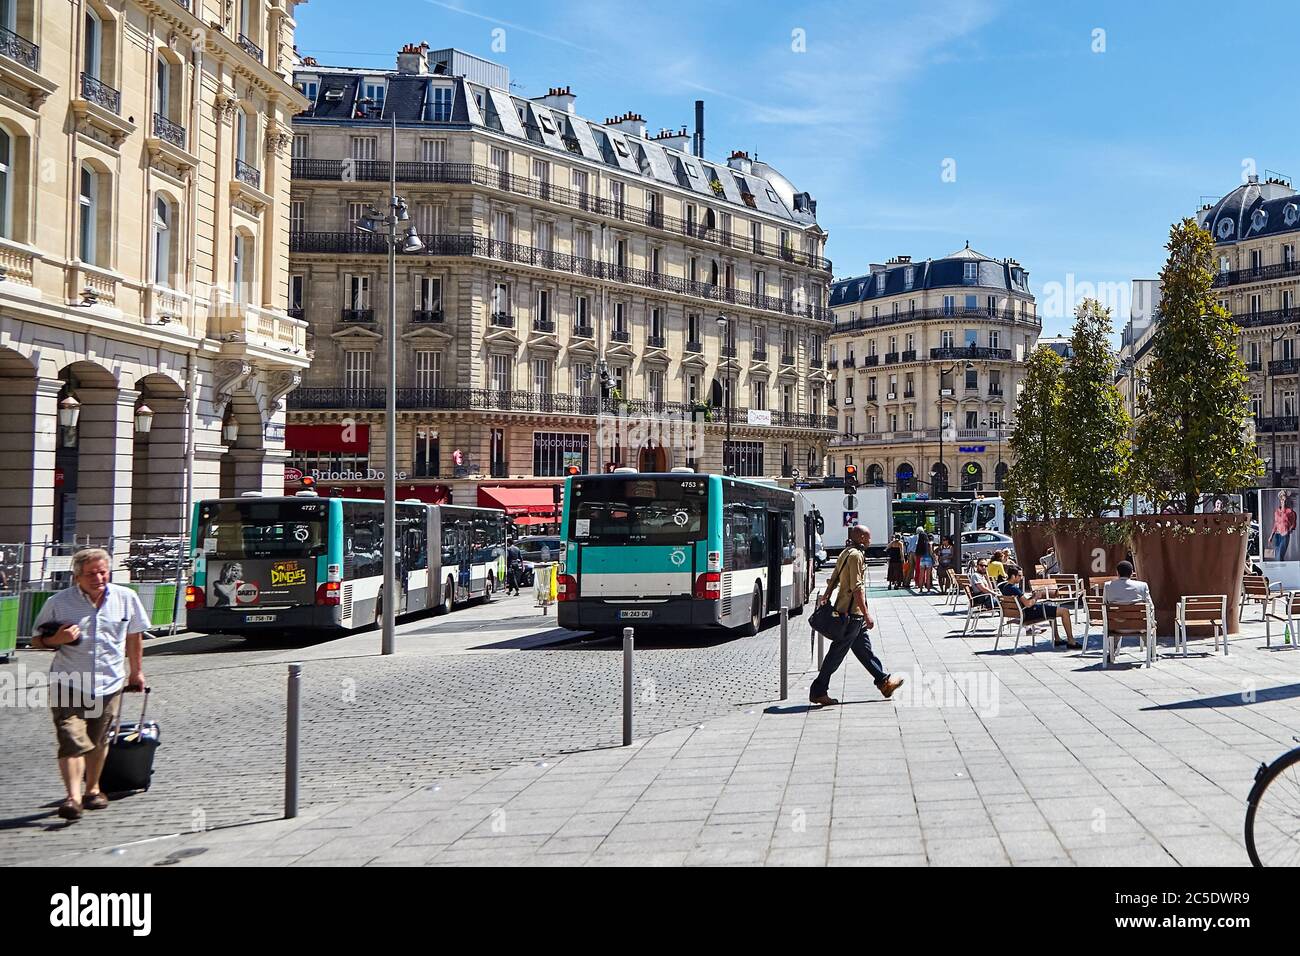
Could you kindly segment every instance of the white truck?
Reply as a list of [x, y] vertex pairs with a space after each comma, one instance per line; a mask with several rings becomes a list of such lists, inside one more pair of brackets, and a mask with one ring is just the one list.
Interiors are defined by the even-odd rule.
[[866, 526], [871, 534], [870, 556], [883, 556], [893, 530], [892, 511], [892, 490], [886, 486], [859, 486], [852, 501], [847, 501], [843, 487], [805, 487], [798, 491], [806, 498], [805, 512], [814, 508], [821, 514], [824, 525], [821, 542], [831, 557], [837, 556], [847, 543], [847, 530], [852, 523]]

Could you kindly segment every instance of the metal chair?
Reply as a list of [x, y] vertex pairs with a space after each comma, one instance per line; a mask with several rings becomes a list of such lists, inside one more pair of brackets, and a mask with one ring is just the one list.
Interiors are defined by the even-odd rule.
[[1262, 619], [1266, 627], [1266, 646], [1271, 647], [1271, 619], [1276, 616], [1274, 605], [1276, 601], [1283, 597], [1282, 593], [1274, 591], [1267, 577], [1263, 575], [1247, 574], [1243, 576], [1239, 617], [1239, 621], [1244, 621], [1244, 614], [1248, 603], [1261, 605]]
[[1211, 627], [1216, 651], [1221, 635], [1223, 643], [1223, 654], [1228, 655], [1228, 640], [1226, 627], [1227, 595], [1192, 595], [1182, 597], [1177, 607], [1175, 642], [1175, 649], [1181, 647], [1183, 656], [1187, 656], [1187, 631], [1189, 627]]
[[1281, 595], [1284, 605], [1286, 626], [1289, 632], [1291, 647], [1300, 646], [1300, 591], [1285, 592]]
[[995, 638], [994, 650], [996, 650], [1004, 629], [1009, 622], [1014, 622], [1018, 627], [1013, 652], [1018, 649], [1021, 636], [1027, 629], [1030, 639], [1029, 648], [1032, 652], [1035, 641], [1035, 635], [1042, 630], [1050, 630], [1050, 623], [1042, 620], [1026, 621], [1024, 617], [1025, 608], [1017, 597], [1003, 595], [998, 598], [1000, 611], [999, 629]]
[[1113, 662], [1121, 647], [1123, 638], [1129, 635], [1137, 638], [1140, 646], [1145, 644], [1147, 668], [1152, 665], [1155, 655], [1155, 633], [1153, 608], [1147, 601], [1130, 603], [1102, 603], [1103, 619], [1103, 668]]
[[946, 602], [951, 607], [955, 610], [958, 608], [959, 601], [964, 589], [969, 587], [970, 583], [969, 575], [959, 573], [950, 568], [948, 569], [950, 593]]
[[1094, 628], [1098, 630], [1102, 636], [1103, 654], [1105, 650], [1104, 628], [1105, 624], [1103, 608], [1104, 601], [1101, 595], [1083, 594], [1085, 618], [1085, 628], [1082, 642], [1083, 648], [1081, 655], [1087, 653], [1088, 640]]
[[1050, 576], [1056, 586], [1055, 599], [1058, 604], [1070, 605], [1072, 609], [1076, 614], [1083, 609], [1083, 599], [1085, 595], [1082, 581], [1077, 574], [1058, 574]]
[[974, 632], [978, 632], [979, 620], [987, 615], [997, 614], [996, 605], [990, 607], [978, 602], [967, 577], [967, 582], [963, 589], [968, 602], [967, 614], [963, 630], [963, 637], [967, 635], [973, 621], [975, 624]]

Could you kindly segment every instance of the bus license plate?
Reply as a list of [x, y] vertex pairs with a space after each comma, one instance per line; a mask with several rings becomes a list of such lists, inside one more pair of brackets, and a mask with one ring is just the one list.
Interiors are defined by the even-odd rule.
[[276, 615], [272, 614], [256, 614], [245, 616], [245, 623], [273, 623], [276, 619]]
[[635, 619], [648, 619], [652, 617], [652, 611], [648, 610], [620, 610], [620, 619], [626, 620]]

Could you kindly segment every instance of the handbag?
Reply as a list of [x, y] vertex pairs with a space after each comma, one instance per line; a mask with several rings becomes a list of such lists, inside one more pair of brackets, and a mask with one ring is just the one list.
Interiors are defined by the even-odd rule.
[[832, 641], [838, 640], [843, 637], [847, 623], [847, 618], [836, 613], [831, 603], [827, 602], [818, 606], [809, 617], [809, 625], [813, 630], [821, 633]]

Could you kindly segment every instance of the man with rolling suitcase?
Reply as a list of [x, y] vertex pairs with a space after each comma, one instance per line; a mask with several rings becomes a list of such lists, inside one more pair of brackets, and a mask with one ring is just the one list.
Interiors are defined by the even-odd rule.
[[99, 785], [108, 751], [110, 732], [116, 721], [123, 690], [143, 690], [143, 634], [151, 625], [138, 595], [131, 589], [110, 583], [111, 556], [103, 549], [87, 548], [73, 555], [74, 586], [52, 595], [35, 620], [32, 647], [56, 651], [50, 671], [51, 708], [56, 731], [59, 765], [67, 796], [58, 809], [58, 816], [69, 821], [80, 818], [83, 809], [101, 809], [109, 804]]

